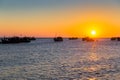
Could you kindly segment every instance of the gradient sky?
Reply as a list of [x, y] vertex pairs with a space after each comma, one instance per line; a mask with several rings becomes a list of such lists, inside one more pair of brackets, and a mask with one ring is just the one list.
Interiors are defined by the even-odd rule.
[[66, 37], [73, 36], [83, 37], [88, 35], [90, 30], [95, 29], [97, 32], [97, 36], [99, 37], [103, 37], [120, 36], [120, 0], [0, 0], [0, 36], [21, 36], [19, 35], [26, 36], [46, 37], [62, 36]]

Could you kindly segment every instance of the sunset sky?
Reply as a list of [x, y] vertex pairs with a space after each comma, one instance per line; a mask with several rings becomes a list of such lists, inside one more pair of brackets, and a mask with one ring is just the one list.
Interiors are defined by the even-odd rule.
[[46, 37], [51, 37], [58, 36], [69, 37], [73, 36], [82, 37], [87, 36], [89, 35], [91, 30], [95, 30], [96, 32], [96, 37], [105, 37], [120, 36], [120, 0], [0, 0], [0, 36], [27, 36]]

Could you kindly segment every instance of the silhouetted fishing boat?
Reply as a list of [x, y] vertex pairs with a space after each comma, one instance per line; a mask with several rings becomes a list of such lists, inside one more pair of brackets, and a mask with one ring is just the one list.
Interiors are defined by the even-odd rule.
[[120, 37], [113, 37], [112, 36], [111, 41], [120, 41]]
[[72, 37], [67, 39], [71, 40], [75, 40], [79, 38], [76, 37]]
[[86, 38], [82, 38], [82, 41], [92, 42], [96, 40], [95, 39], [88, 37], [84, 37]]
[[112, 37], [111, 40], [111, 41], [115, 41], [117, 38], [116, 37]]
[[118, 37], [117, 40], [120, 41], [120, 37]]
[[63, 38], [61, 37], [55, 37], [54, 40], [55, 42], [59, 42], [63, 41]]
[[17, 43], [25, 43], [23, 42], [27, 43], [25, 42], [31, 42], [30, 38], [28, 37], [11, 37], [7, 38], [5, 37], [1, 39], [1, 43], [4, 44]]

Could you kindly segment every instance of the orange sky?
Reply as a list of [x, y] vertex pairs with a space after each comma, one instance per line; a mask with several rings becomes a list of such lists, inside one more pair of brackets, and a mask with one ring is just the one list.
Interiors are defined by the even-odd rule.
[[28, 10], [20, 9], [11, 9], [10, 11], [6, 9], [7, 10], [2, 10], [0, 14], [1, 19], [0, 20], [0, 36], [20, 36], [20, 35], [24, 36], [28, 36], [45, 37], [49, 37], [60, 36], [69, 37], [73, 36], [82, 37], [89, 35], [89, 31], [93, 29], [95, 29], [97, 32], [97, 37], [105, 37], [120, 36], [120, 7], [118, 6], [104, 6], [99, 6], [93, 5], [95, 6], [88, 5], [90, 6], [73, 6], [56, 8], [52, 9], [54, 8], [49, 9], [47, 8], [40, 9], [36, 8]]

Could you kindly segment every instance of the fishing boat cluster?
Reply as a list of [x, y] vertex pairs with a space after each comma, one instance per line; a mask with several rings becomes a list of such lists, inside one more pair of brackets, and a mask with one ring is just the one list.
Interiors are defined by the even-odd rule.
[[[12, 43], [10, 44], [17, 43], [28, 43], [34, 40], [36, 40], [36, 38], [34, 37], [3, 37], [5, 38], [1, 38], [1, 42], [0, 43], [3, 44], [9, 44]], [[83, 40], [81, 41], [92, 42], [96, 41], [96, 39], [95, 38], [85, 37], [81, 39]], [[52, 39], [56, 42], [62, 42], [63, 41], [63, 37], [55, 37]], [[111, 41], [120, 41], [120, 37], [113, 37], [112, 36]], [[71, 37], [67, 39], [71, 40], [76, 40], [80, 38], [77, 37]]]
[[112, 36], [111, 41], [120, 41], [120, 37], [113, 37]]
[[3, 37], [5, 38], [1, 38], [1, 43], [4, 44], [8, 44], [13, 43], [11, 44], [16, 43], [27, 43], [33, 41], [31, 40], [36, 40], [36, 38], [32, 37]]
[[[82, 41], [91, 42], [96, 41], [96, 39], [88, 37], [84, 37], [86, 38], [82, 38]], [[55, 37], [54, 40], [56, 42], [62, 42], [63, 40], [63, 38], [61, 37]], [[71, 37], [67, 39], [72, 40], [76, 40], [80, 38], [75, 37]]]
[[[84, 37], [83, 39], [82, 37], [82, 41], [91, 42], [97, 41], [97, 39], [88, 37]], [[54, 40], [55, 42], [59, 42], [63, 41], [63, 38], [61, 37], [55, 37]], [[112, 41], [120, 41], [120, 37], [113, 37], [109, 39]], [[67, 39], [71, 40], [75, 40], [80, 38], [75, 37], [71, 37]]]

